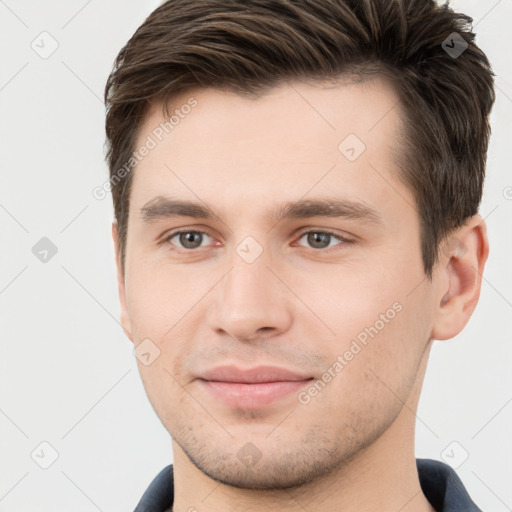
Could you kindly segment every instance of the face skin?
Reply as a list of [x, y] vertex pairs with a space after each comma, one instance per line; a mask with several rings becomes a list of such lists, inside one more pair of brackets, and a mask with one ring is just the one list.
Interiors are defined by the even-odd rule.
[[[136, 347], [144, 341], [158, 357], [148, 365], [138, 364], [150, 402], [173, 439], [175, 493], [174, 510], [298, 510], [433, 510], [420, 491], [414, 460], [414, 424], [418, 398], [432, 340], [452, 338], [462, 329], [475, 309], [488, 248], [484, 221], [477, 215], [455, 233], [429, 281], [425, 276], [421, 258], [419, 220], [412, 192], [398, 179], [397, 138], [401, 125], [396, 93], [384, 80], [376, 79], [365, 83], [332, 85], [296, 82], [275, 88], [259, 99], [242, 98], [230, 92], [215, 90], [191, 91], [173, 100], [173, 111], [193, 96], [198, 105], [135, 167], [130, 202], [125, 273], [118, 272], [123, 328]], [[281, 367], [311, 379], [267, 404], [255, 406], [250, 398], [227, 404], [200, 378], [210, 369], [228, 364], [246, 370], [265, 365]], [[341, 200], [373, 211], [373, 215], [316, 216], [275, 220], [274, 214], [288, 202]], [[206, 204], [216, 216], [209, 218], [162, 215], [164, 198]], [[164, 119], [160, 104], [154, 104], [141, 127], [137, 148]], [[355, 134], [367, 147], [351, 162], [338, 147], [349, 134]], [[320, 380], [326, 385], [312, 392], [312, 385]], [[172, 236], [177, 228], [192, 234]], [[112, 229], [117, 250], [116, 223]], [[367, 333], [366, 345], [359, 341]]]

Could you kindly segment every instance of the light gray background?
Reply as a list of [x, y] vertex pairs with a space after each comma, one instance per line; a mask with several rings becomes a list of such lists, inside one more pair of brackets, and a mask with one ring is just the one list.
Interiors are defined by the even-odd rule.
[[[0, 262], [0, 384], [0, 511], [131, 511], [152, 478], [172, 459], [170, 438], [153, 412], [141, 384], [131, 346], [120, 327], [113, 249], [110, 232], [113, 213], [110, 196], [101, 201], [92, 197], [93, 188], [104, 183], [109, 174], [103, 160], [104, 126], [103, 88], [117, 52], [158, 2], [109, 0], [33, 1], [0, 0], [0, 35], [2, 52], [0, 70], [0, 224], [1, 241]], [[488, 173], [481, 212], [487, 221], [491, 250], [484, 276], [480, 302], [465, 331], [451, 341], [435, 342], [418, 413], [416, 455], [461, 463], [457, 471], [476, 502], [486, 511], [512, 511], [512, 441], [512, 378], [510, 368], [512, 349], [512, 278], [511, 263], [512, 175], [511, 171], [512, 69], [510, 64], [512, 5], [510, 1], [458, 0], [452, 5], [475, 18], [477, 41], [490, 58], [497, 75], [497, 101], [492, 118], [493, 135], [488, 162]], [[43, 237], [48, 237], [59, 250], [46, 264], [35, 257], [31, 248]], [[46, 470], [39, 465], [51, 463], [52, 450], [42, 443], [46, 441], [58, 452], [58, 459]], [[32, 49], [31, 44], [43, 53], [58, 44], [56, 51], [44, 60]]]

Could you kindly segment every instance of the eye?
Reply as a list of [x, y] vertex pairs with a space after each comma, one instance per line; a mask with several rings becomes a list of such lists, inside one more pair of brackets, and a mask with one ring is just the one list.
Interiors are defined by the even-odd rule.
[[306, 236], [307, 243], [310, 244], [312, 249], [318, 250], [327, 249], [332, 247], [331, 242], [333, 238], [339, 240], [341, 243], [333, 245], [342, 245], [345, 243], [351, 243], [352, 241], [343, 237], [339, 235], [328, 231], [311, 230], [301, 234], [299, 241]]
[[186, 230], [178, 231], [169, 234], [164, 240], [174, 245], [176, 245], [172, 240], [177, 237], [177, 241], [182, 247], [178, 246], [178, 250], [182, 249], [187, 250], [191, 250], [200, 248], [205, 236], [211, 238], [209, 235], [204, 232], [198, 231]]
[[[164, 240], [174, 246], [178, 252], [192, 251], [199, 248], [204, 247], [203, 242], [213, 238], [205, 232], [193, 230], [182, 230], [170, 233]], [[346, 238], [338, 234], [333, 233], [329, 231], [311, 230], [300, 234], [299, 241], [305, 237], [310, 247], [315, 250], [325, 250], [337, 245], [343, 245], [347, 243], [352, 243], [352, 240]], [[331, 244], [336, 238], [340, 243]]]

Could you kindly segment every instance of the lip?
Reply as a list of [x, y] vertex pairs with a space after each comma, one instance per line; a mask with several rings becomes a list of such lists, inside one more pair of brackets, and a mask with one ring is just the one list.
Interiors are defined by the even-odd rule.
[[273, 366], [259, 366], [251, 368], [242, 368], [231, 365], [227, 366], [220, 366], [203, 372], [199, 377], [204, 380], [237, 383], [243, 383], [248, 384], [287, 381], [298, 381], [310, 379], [312, 376], [292, 371], [284, 368]]
[[243, 369], [235, 366], [222, 366], [203, 372], [198, 378], [201, 386], [217, 399], [233, 407], [252, 409], [260, 408], [299, 390], [310, 382], [313, 378], [312, 376], [273, 366], [261, 366]]

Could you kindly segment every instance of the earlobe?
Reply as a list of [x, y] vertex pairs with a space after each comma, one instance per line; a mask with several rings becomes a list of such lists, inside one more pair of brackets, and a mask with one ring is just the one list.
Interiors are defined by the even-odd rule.
[[435, 312], [435, 320], [431, 338], [439, 340], [450, 339], [460, 333], [469, 320], [477, 304], [479, 298], [484, 267], [488, 256], [489, 248], [485, 222], [477, 215], [469, 220], [465, 225], [455, 231], [446, 242], [442, 245], [437, 273], [437, 278], [439, 282], [438, 303]]
[[128, 338], [133, 342], [132, 332], [130, 318], [127, 310], [126, 299], [125, 281], [121, 265], [119, 244], [118, 227], [117, 220], [114, 220], [112, 224], [112, 236], [115, 250], [115, 254], [117, 273], [118, 290], [120, 303], [120, 319], [123, 330]]

